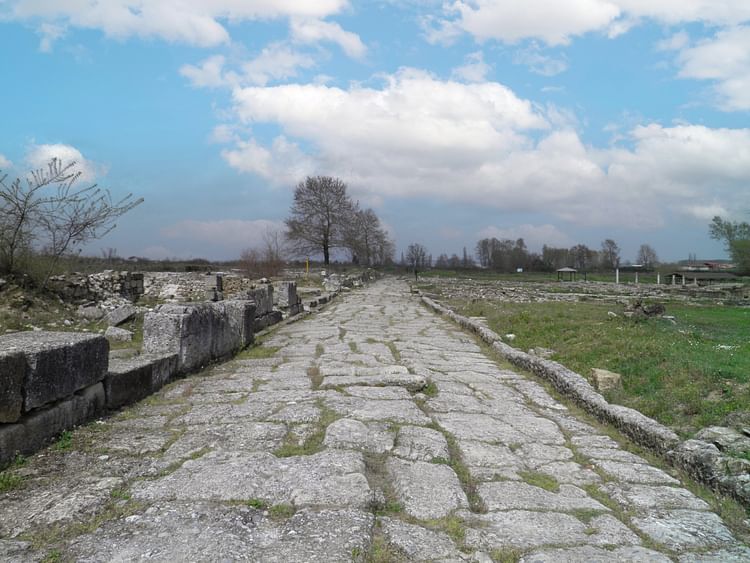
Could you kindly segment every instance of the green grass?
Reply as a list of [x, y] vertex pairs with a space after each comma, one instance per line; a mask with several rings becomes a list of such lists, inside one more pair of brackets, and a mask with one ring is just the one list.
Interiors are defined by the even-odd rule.
[[2, 493], [20, 488], [23, 482], [23, 478], [16, 474], [9, 471], [0, 472], [0, 493]]
[[559, 482], [553, 477], [546, 474], [533, 471], [519, 471], [518, 474], [527, 484], [539, 487], [545, 490], [556, 493], [559, 492], [560, 486]]
[[437, 386], [434, 382], [430, 380], [427, 384], [422, 390], [421, 392], [425, 395], [429, 397], [436, 397], [439, 391]]
[[245, 349], [238, 354], [234, 359], [264, 359], [274, 357], [280, 348], [278, 347], [267, 347], [260, 345], [254, 345]]
[[[623, 375], [623, 389], [605, 394], [610, 401], [634, 408], [687, 436], [703, 427], [723, 423], [730, 413], [747, 409], [750, 404], [750, 308], [667, 303], [666, 314], [675, 316], [676, 323], [657, 318], [637, 322], [622, 316], [622, 306], [588, 302], [502, 303], [454, 301], [450, 304], [466, 316], [485, 316], [492, 329], [501, 334], [512, 333], [516, 335], [513, 346], [524, 350], [540, 346], [556, 350], [555, 360], [588, 378], [593, 367], [608, 369]], [[619, 317], [608, 317], [608, 311], [614, 311]]]
[[292, 504], [286, 503], [282, 503], [271, 506], [268, 511], [270, 517], [277, 520], [290, 518], [292, 516], [296, 513], [296, 508]]
[[319, 452], [324, 448], [323, 443], [327, 426], [336, 420], [341, 417], [336, 412], [326, 407], [322, 402], [317, 403], [321, 411], [321, 415], [319, 419], [316, 423], [315, 431], [308, 436], [304, 442], [300, 444], [295, 437], [292, 431], [289, 432], [283, 444], [272, 453], [278, 457], [289, 457], [301, 455], [311, 455]]
[[73, 448], [73, 433], [70, 431], [64, 431], [60, 436], [57, 441], [54, 445], [54, 449], [61, 451], [67, 451]]

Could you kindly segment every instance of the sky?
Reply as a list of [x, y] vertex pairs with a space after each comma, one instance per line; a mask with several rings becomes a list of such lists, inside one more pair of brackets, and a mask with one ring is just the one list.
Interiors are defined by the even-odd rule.
[[299, 0], [0, 0], [0, 170], [21, 178], [53, 157], [77, 161], [84, 181], [108, 188], [116, 199], [132, 192], [146, 202], [119, 219], [116, 230], [85, 248], [91, 255], [113, 247], [123, 257], [230, 259], [261, 243], [264, 232], [283, 227], [295, 185], [309, 175], [331, 175], [343, 179], [360, 206], [373, 208], [396, 241], [399, 254], [409, 243], [420, 242], [434, 255], [472, 250], [481, 237], [524, 238], [531, 250], [582, 243], [597, 249], [606, 237], [620, 244], [623, 260], [635, 260], [640, 244], [651, 244], [662, 260], [725, 257], [723, 245], [707, 236], [712, 216], [748, 221], [750, 214], [750, 1], [739, 0]]

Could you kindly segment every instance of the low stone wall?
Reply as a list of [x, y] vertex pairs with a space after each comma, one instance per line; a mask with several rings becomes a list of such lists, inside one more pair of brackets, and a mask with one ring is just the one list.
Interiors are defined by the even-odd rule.
[[143, 399], [157, 391], [172, 379], [178, 371], [178, 354], [173, 354], [152, 356], [148, 355], [142, 355], [127, 359], [111, 359], [104, 385], [108, 409], [116, 409]]
[[100, 301], [114, 295], [134, 301], [144, 294], [144, 273], [106, 270], [105, 271], [89, 275], [76, 273], [51, 277], [48, 283], [49, 289], [67, 301]]
[[183, 373], [195, 370], [213, 361], [226, 357], [250, 344], [253, 338], [253, 326], [256, 316], [256, 306], [254, 302], [247, 300], [208, 302], [182, 305], [174, 304], [161, 305], [152, 312], [146, 314], [144, 321], [144, 352], [148, 354], [176, 354], [178, 359], [178, 371]]
[[554, 361], [531, 355], [505, 344], [497, 333], [470, 318], [460, 315], [426, 296], [421, 296], [422, 301], [433, 310], [449, 318], [461, 326], [475, 333], [505, 359], [516, 366], [531, 372], [547, 380], [560, 392], [570, 397], [578, 404], [601, 421], [612, 425], [637, 443], [657, 453], [674, 466], [684, 470], [693, 478], [719, 492], [731, 496], [746, 506], [750, 506], [750, 462], [722, 455], [715, 444], [701, 440], [681, 440], [673, 431], [654, 420], [631, 408], [611, 404], [589, 384], [583, 376]]

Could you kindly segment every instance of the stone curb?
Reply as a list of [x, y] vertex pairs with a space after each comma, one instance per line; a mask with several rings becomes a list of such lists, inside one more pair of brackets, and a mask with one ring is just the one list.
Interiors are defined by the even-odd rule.
[[602, 422], [612, 425], [635, 442], [658, 454], [668, 463], [687, 472], [692, 478], [716, 491], [729, 495], [745, 506], [750, 506], [750, 474], [738, 475], [728, 475], [724, 469], [729, 459], [712, 443], [694, 439], [683, 441], [673, 431], [654, 420], [631, 408], [611, 404], [589, 384], [583, 376], [554, 361], [536, 357], [505, 344], [499, 335], [487, 327], [457, 313], [420, 293], [421, 301], [436, 312], [450, 319], [462, 327], [476, 334], [499, 354], [513, 365], [531, 372], [547, 380], [561, 393], [571, 398], [579, 405]]

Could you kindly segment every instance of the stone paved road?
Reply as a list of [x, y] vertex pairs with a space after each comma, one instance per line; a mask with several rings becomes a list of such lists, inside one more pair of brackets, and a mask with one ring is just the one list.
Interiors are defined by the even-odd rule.
[[313, 318], [280, 328], [264, 345], [280, 348], [272, 358], [232, 361], [169, 386], [159, 394], [109, 420], [90, 425], [18, 470], [26, 476], [24, 488], [0, 495], [0, 559], [12, 561], [235, 561], [514, 561], [750, 561], [750, 549], [741, 545], [707, 504], [687, 491], [675, 478], [624, 449], [593, 426], [576, 418], [535, 382], [495, 364], [468, 335], [423, 308], [402, 282], [386, 281], [351, 294]]

